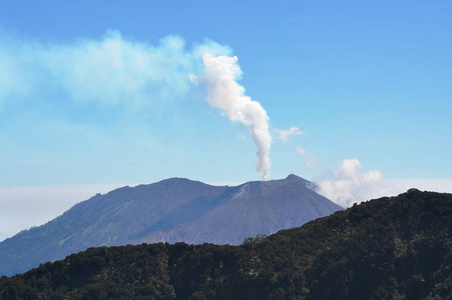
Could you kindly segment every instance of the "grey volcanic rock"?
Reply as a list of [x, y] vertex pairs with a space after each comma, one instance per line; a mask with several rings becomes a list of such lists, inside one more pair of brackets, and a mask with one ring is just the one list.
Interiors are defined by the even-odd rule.
[[342, 208], [311, 190], [313, 183], [291, 174], [286, 179], [280, 180], [249, 182], [236, 187], [214, 186], [186, 179], [174, 178], [148, 185], [142, 185], [132, 188], [126, 186], [103, 195], [99, 194], [74, 206], [59, 217], [41, 226], [20, 233], [0, 243], [0, 275], [10, 275], [25, 271], [44, 262], [63, 258], [67, 255], [84, 250], [90, 247], [161, 242], [184, 242], [198, 244], [206, 242], [220, 244], [240, 244], [244, 238], [261, 234], [270, 234], [280, 230], [299, 226], [311, 220], [328, 215]]
[[228, 188], [227, 201], [215, 207], [208, 213], [190, 225], [190, 230], [184, 241], [196, 244], [206, 242], [218, 244], [230, 244], [239, 245], [246, 237], [255, 236], [259, 234], [271, 234], [283, 229], [297, 227], [311, 220], [331, 214], [342, 208], [306, 187], [310, 182], [291, 174], [286, 180], [280, 180], [249, 182], [239, 186]]

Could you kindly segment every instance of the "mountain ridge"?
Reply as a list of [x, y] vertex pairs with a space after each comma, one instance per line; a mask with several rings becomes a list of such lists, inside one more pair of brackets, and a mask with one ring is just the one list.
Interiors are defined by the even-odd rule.
[[257, 299], [448, 299], [452, 293], [452, 270], [449, 265], [452, 260], [452, 194], [425, 192], [412, 189], [396, 197], [387, 197], [365, 202], [309, 222], [300, 227], [281, 231], [266, 238], [251, 239], [241, 246], [217, 245], [210, 244], [192, 245], [180, 243], [91, 248], [86, 251], [68, 256], [63, 260], [45, 264], [24, 274], [0, 278], [0, 296], [4, 299], [19, 298], [86, 299]]
[[313, 219], [327, 215], [342, 208], [308, 188], [309, 181], [291, 174], [286, 179], [248, 182], [237, 186], [215, 186], [183, 178], [171, 178], [146, 185], [118, 188], [103, 195], [98, 194], [74, 206], [60, 216], [41, 226], [22, 232], [0, 243], [0, 275], [9, 275], [26, 270], [48, 260], [60, 259], [71, 253], [78, 252], [94, 246], [108, 246], [160, 242], [168, 242], [173, 243], [183, 241], [188, 243], [199, 244], [206, 242], [221, 244], [240, 244], [245, 238], [259, 234], [270, 234], [279, 230], [298, 226]]

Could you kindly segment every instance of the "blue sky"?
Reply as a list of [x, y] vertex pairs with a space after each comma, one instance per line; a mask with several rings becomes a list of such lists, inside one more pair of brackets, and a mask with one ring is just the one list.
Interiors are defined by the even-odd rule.
[[[378, 170], [388, 179], [416, 179], [451, 178], [452, 113], [452, 1], [225, 1], [220, 3], [213, 1], [8, 1], [0, 3], [0, 62], [11, 64], [0, 72], [0, 167], [0, 186], [145, 183], [176, 176], [211, 182], [240, 182], [260, 179], [261, 175], [255, 171], [256, 150], [248, 129], [222, 115], [220, 110], [208, 106], [204, 89], [190, 85], [178, 70], [164, 67], [171, 62], [171, 56], [164, 56], [163, 69], [170, 84], [164, 88], [148, 87], [123, 91], [122, 79], [108, 70], [109, 61], [76, 59], [78, 49], [94, 44], [99, 45], [111, 35], [120, 35], [121, 41], [137, 50], [164, 47], [161, 38], [176, 35], [185, 42], [181, 56], [194, 54], [195, 45], [216, 45], [220, 54], [236, 55], [243, 74], [239, 83], [246, 88], [246, 95], [259, 102], [267, 112], [273, 141], [271, 145], [271, 179], [281, 178], [292, 172], [308, 179], [323, 178], [338, 168], [345, 158], [358, 158], [363, 170]], [[278, 132], [297, 126], [304, 134], [291, 136], [287, 143], [277, 139]], [[82, 80], [65, 69], [67, 65], [74, 69], [81, 65]], [[137, 79], [133, 70], [125, 76], [132, 86]], [[42, 71], [44, 62], [54, 72]], [[194, 62], [187, 70], [199, 69]], [[306, 152], [300, 156], [298, 148], [303, 148]]]

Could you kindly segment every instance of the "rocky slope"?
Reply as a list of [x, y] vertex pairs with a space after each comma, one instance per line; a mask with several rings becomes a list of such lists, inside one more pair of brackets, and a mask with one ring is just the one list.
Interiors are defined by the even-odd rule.
[[331, 214], [341, 208], [327, 199], [317, 194], [308, 187], [311, 183], [293, 174], [285, 179], [260, 182], [249, 182], [236, 187], [214, 186], [186, 179], [174, 178], [148, 185], [121, 188], [104, 195], [99, 194], [86, 201], [79, 203], [59, 217], [42, 226], [21, 233], [0, 243], [0, 275], [10, 275], [25, 271], [44, 262], [63, 258], [67, 255], [84, 250], [90, 247], [162, 242], [183, 242], [197, 244], [207, 242], [219, 244], [240, 244], [244, 238], [261, 234], [270, 234], [282, 229], [297, 227], [311, 220]]

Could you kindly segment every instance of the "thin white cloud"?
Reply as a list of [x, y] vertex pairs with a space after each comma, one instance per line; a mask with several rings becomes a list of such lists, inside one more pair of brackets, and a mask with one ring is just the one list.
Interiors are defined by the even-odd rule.
[[304, 133], [297, 127], [291, 127], [287, 130], [283, 130], [279, 131], [278, 136], [277, 138], [281, 140], [285, 143], [289, 142], [288, 141], [290, 136], [295, 135], [301, 135]]
[[110, 30], [101, 39], [80, 40], [71, 44], [42, 44], [16, 40], [0, 35], [0, 95], [0, 102], [9, 101], [19, 98], [36, 98], [45, 99], [46, 95], [57, 92], [74, 101], [87, 102], [97, 102], [103, 105], [116, 105], [124, 102], [130, 105], [139, 105], [171, 100], [185, 96], [193, 86], [190, 81], [189, 74], [203, 72], [202, 51], [217, 55], [231, 54], [229, 48], [207, 40], [189, 50], [185, 47], [185, 42], [180, 36], [168, 36], [161, 39], [158, 45], [152, 45], [123, 38], [119, 31]]

